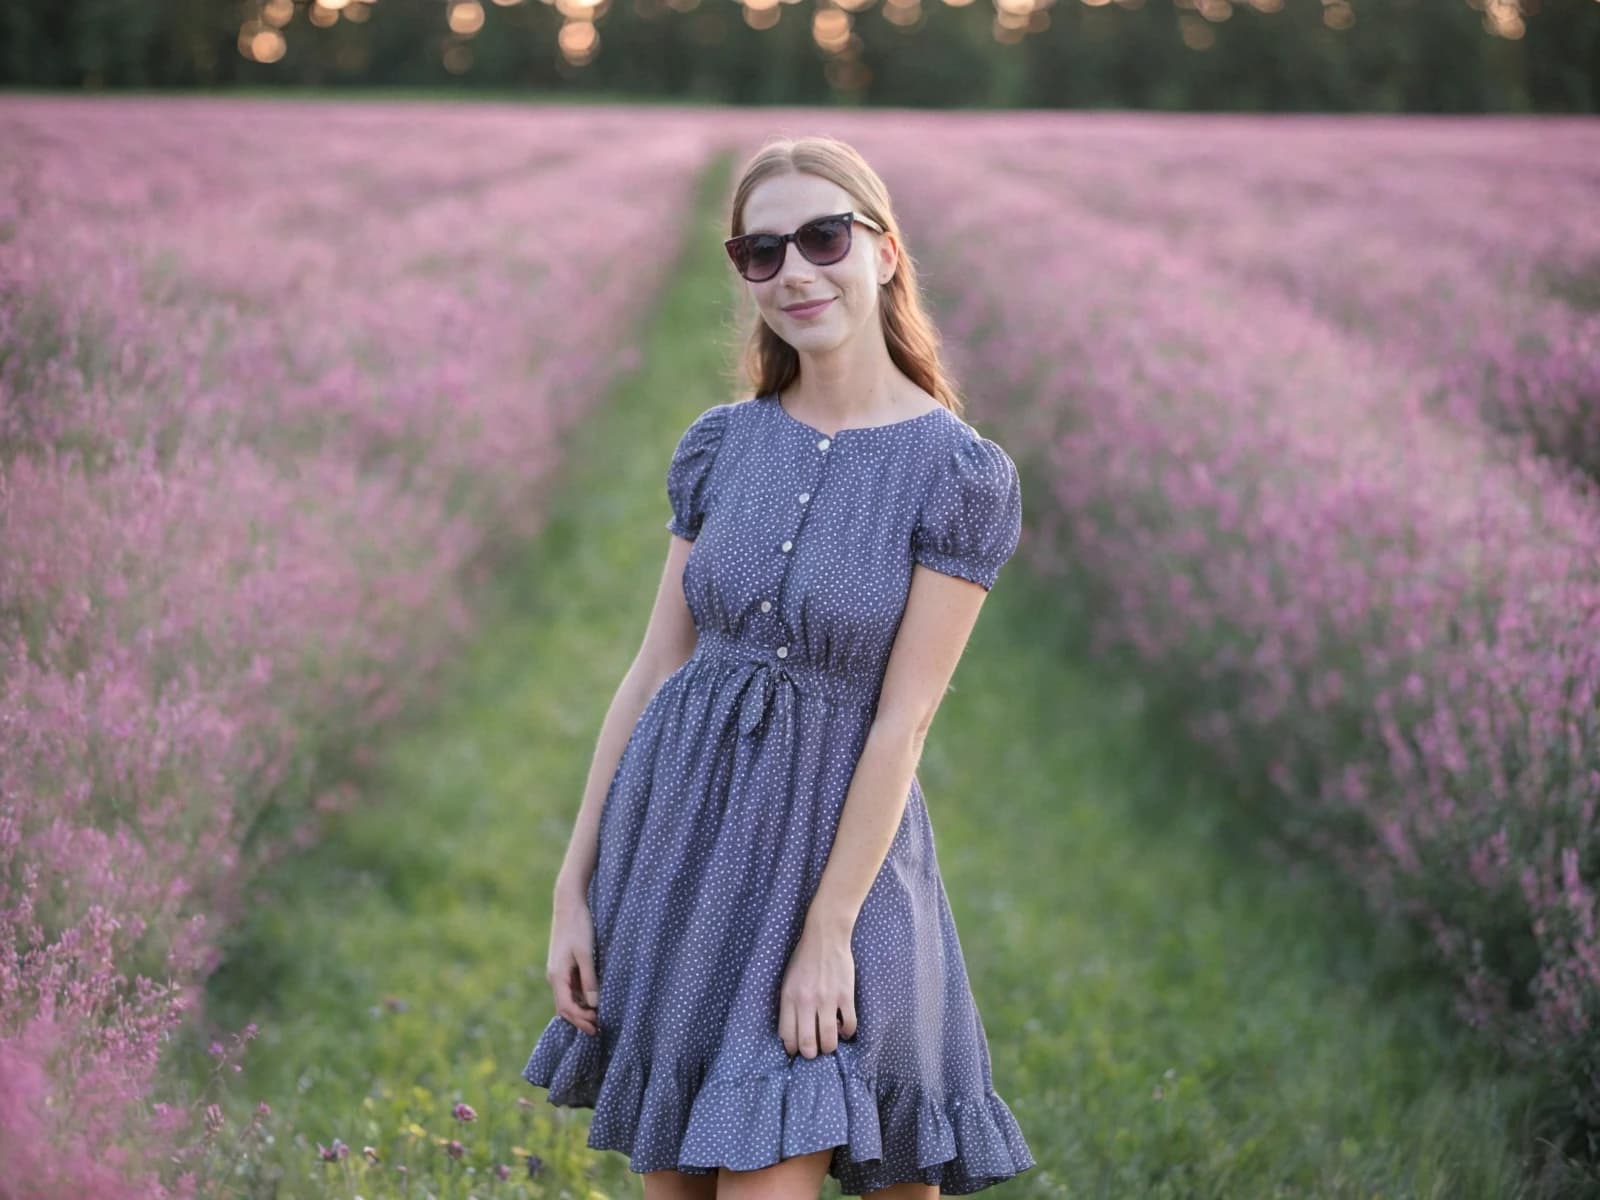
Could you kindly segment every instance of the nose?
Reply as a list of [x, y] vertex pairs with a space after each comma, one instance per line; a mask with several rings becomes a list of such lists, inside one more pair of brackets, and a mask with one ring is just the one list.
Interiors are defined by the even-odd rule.
[[785, 280], [793, 276], [808, 280], [813, 272], [813, 265], [801, 252], [792, 241], [785, 244], [783, 248], [783, 258], [774, 279]]

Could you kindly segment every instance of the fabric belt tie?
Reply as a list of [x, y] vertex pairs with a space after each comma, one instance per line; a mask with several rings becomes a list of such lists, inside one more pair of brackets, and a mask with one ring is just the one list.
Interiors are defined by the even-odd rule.
[[742, 694], [739, 701], [739, 724], [742, 735], [751, 735], [763, 726], [769, 714], [779, 685], [786, 685], [792, 693], [796, 690], [793, 678], [782, 666], [775, 666], [762, 660], [751, 660], [748, 674], [741, 686]]

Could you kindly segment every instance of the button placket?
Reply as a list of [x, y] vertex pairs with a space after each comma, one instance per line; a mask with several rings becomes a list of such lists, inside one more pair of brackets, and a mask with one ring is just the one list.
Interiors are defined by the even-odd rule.
[[[784, 539], [779, 546], [780, 552], [786, 556], [791, 555], [803, 526], [808, 505], [822, 473], [826, 470], [826, 460], [819, 457], [817, 464], [818, 480], [813, 482], [809, 488], [799, 491], [796, 495], [798, 514], [791, 537]], [[832, 445], [833, 439], [823, 436], [814, 443], [819, 456], [826, 455]], [[774, 654], [778, 660], [787, 659], [791, 646], [786, 642], [776, 647]], [[764, 597], [760, 603], [760, 611], [766, 613], [774, 611], [774, 600]], [[788, 571], [788, 558], [779, 577], [777, 590], [781, 593]]]

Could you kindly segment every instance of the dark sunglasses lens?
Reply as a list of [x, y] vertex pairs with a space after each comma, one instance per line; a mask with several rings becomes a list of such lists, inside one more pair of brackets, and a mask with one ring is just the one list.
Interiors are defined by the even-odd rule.
[[761, 279], [774, 273], [780, 265], [785, 242], [773, 236], [759, 235], [744, 240], [738, 248], [738, 266], [742, 274], [755, 279]]
[[850, 244], [849, 222], [840, 218], [828, 218], [808, 223], [797, 232], [796, 239], [806, 257], [816, 264], [825, 265], [839, 260], [848, 252]]

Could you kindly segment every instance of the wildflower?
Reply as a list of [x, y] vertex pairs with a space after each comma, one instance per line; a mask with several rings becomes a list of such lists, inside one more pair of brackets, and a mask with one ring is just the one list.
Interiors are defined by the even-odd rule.
[[459, 1160], [463, 1157], [465, 1150], [464, 1145], [459, 1141], [455, 1139], [450, 1139], [446, 1145], [446, 1149], [451, 1158]]
[[270, 1115], [272, 1110], [267, 1102], [262, 1101], [258, 1103], [256, 1111], [258, 1116], [266, 1116]]
[[373, 1147], [369, 1145], [363, 1147], [363, 1155], [370, 1164], [377, 1165], [380, 1161], [380, 1156], [378, 1151]]
[[510, 1176], [510, 1167], [504, 1163], [496, 1165], [494, 1173], [497, 1180], [502, 1181], [508, 1180]]
[[338, 1138], [334, 1138], [331, 1145], [325, 1148], [318, 1142], [317, 1147], [321, 1160], [329, 1162], [343, 1160], [349, 1154], [349, 1147]]
[[477, 1115], [474, 1109], [465, 1103], [457, 1103], [452, 1110], [452, 1114], [458, 1121], [465, 1122], [470, 1122], [475, 1120]]
[[543, 1170], [543, 1163], [539, 1156], [535, 1154], [529, 1154], [526, 1158], [528, 1177], [531, 1179], [536, 1177]]

